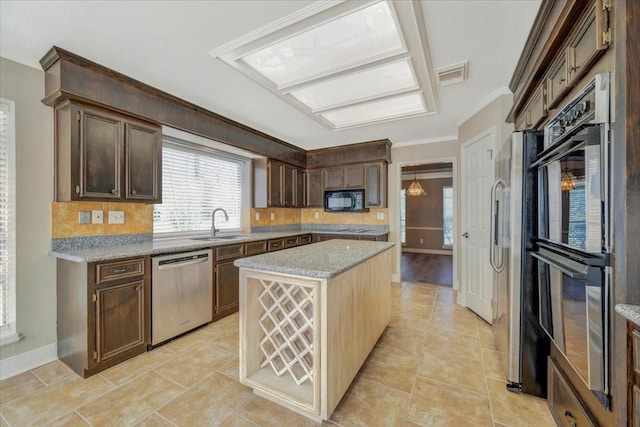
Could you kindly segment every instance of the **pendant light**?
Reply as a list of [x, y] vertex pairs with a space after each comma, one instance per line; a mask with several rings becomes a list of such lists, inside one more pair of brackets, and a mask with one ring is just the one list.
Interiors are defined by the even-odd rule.
[[414, 179], [411, 183], [405, 193], [409, 196], [416, 196], [427, 195], [426, 193], [419, 182], [418, 182], [416, 177], [416, 173], [414, 171]]
[[570, 191], [575, 189], [574, 177], [573, 175], [568, 169], [565, 161], [565, 167], [562, 173], [561, 178], [561, 190], [564, 191]]

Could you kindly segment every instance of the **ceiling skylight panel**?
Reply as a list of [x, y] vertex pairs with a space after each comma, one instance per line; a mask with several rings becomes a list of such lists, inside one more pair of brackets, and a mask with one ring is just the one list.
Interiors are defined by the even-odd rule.
[[242, 57], [241, 60], [280, 87], [343, 70], [347, 68], [365, 63], [406, 51], [405, 46], [394, 16], [387, 2], [380, 2], [312, 28]]
[[313, 110], [320, 110], [330, 107], [379, 97], [417, 88], [418, 84], [409, 61], [405, 60], [384, 65], [315, 84], [290, 92], [290, 94]]
[[420, 92], [417, 92], [359, 104], [321, 113], [320, 115], [331, 123], [337, 128], [341, 128], [363, 124], [378, 121], [389, 120], [404, 116], [408, 116], [415, 115], [427, 112], [424, 101]]

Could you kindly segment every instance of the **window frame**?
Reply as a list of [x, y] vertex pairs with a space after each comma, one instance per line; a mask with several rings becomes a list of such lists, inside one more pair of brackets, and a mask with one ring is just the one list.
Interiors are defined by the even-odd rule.
[[[452, 249], [453, 247], [454, 236], [453, 235], [453, 223], [455, 219], [454, 204], [454, 196], [453, 185], [446, 185], [442, 187], [443, 207], [443, 225], [442, 229], [443, 233], [442, 239], [443, 237], [442, 245], [443, 249]], [[445, 195], [448, 189], [451, 191], [451, 217], [452, 221], [451, 228], [451, 244], [446, 244], [446, 233], [447, 229], [445, 226], [445, 198], [450, 198]]]
[[[247, 217], [244, 213], [250, 205], [250, 198], [251, 186], [246, 184], [250, 179], [251, 159], [246, 157], [217, 148], [220, 144], [215, 141], [210, 141], [200, 137], [196, 142], [173, 136], [169, 136], [165, 134], [163, 137], [163, 151], [166, 144], [177, 146], [178, 149], [190, 152], [199, 153], [239, 164], [241, 168], [240, 193], [240, 214], [239, 216], [240, 224], [238, 228], [226, 228], [221, 231], [223, 233], [236, 233], [241, 232], [248, 227]], [[203, 236], [209, 234], [209, 230], [200, 230], [169, 232], [155, 232], [155, 220], [153, 234], [154, 239], [168, 239], [185, 238]], [[165, 168], [163, 168], [163, 180], [164, 178]]]
[[15, 102], [11, 100], [0, 98], [0, 104], [8, 108], [8, 115], [7, 122], [8, 124], [7, 135], [8, 144], [7, 149], [7, 208], [8, 228], [7, 232], [8, 264], [7, 268], [8, 272], [7, 289], [7, 299], [5, 307], [7, 312], [7, 323], [0, 326], [0, 347], [18, 342], [21, 338], [17, 331], [16, 294], [16, 189], [16, 135]]

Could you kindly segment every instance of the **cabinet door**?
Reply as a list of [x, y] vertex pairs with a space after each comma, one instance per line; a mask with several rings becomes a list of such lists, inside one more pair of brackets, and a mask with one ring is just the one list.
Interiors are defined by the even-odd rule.
[[365, 192], [365, 207], [385, 207], [386, 205], [387, 182], [386, 173], [386, 164], [382, 163], [375, 164], [370, 164], [365, 166], [366, 183]]
[[323, 169], [313, 169], [306, 172], [307, 180], [307, 200], [306, 207], [323, 207], [324, 190], [323, 181]]
[[283, 185], [283, 177], [284, 173], [283, 171], [284, 165], [279, 163], [270, 161], [267, 166], [267, 175], [268, 197], [267, 202], [269, 207], [279, 207], [283, 206], [283, 195], [282, 191]]
[[160, 196], [161, 192], [161, 180], [162, 144], [160, 127], [134, 122], [126, 122], [125, 128], [126, 163], [125, 178], [126, 198], [135, 200], [161, 202]]
[[345, 179], [344, 186], [346, 188], [354, 188], [363, 189], [365, 186], [365, 175], [364, 166], [360, 165], [355, 165], [353, 166], [346, 166], [344, 169], [344, 175]]
[[79, 177], [73, 179], [75, 186], [74, 192], [77, 199], [117, 199], [121, 197], [121, 186], [120, 167], [122, 155], [122, 121], [117, 117], [104, 112], [76, 106], [77, 112], [76, 117], [80, 123], [79, 130]]
[[338, 190], [344, 188], [344, 180], [343, 178], [344, 168], [340, 167], [336, 167], [334, 168], [330, 168], [324, 169], [324, 186], [325, 190]]
[[603, 39], [606, 27], [605, 22], [605, 14], [601, 6], [597, 7], [599, 2], [595, 2], [589, 10], [587, 14], [583, 18], [571, 38], [568, 49], [568, 74], [569, 84], [572, 84], [588, 71], [589, 67], [608, 46]]
[[296, 169], [296, 174], [295, 200], [295, 207], [305, 207], [307, 198], [306, 191], [306, 172], [300, 169]]
[[296, 168], [288, 165], [283, 165], [283, 186], [282, 190], [283, 196], [283, 206], [288, 207], [293, 207], [295, 204], [296, 175]]
[[144, 280], [139, 280], [95, 290], [94, 296], [95, 302], [95, 339], [96, 343], [93, 358], [96, 364], [105, 363], [127, 351], [131, 350], [137, 347], [144, 349], [145, 344], [144, 335]]
[[239, 306], [239, 269], [233, 265], [233, 261], [220, 263], [215, 266], [215, 293], [214, 316], [218, 318], [237, 311]]

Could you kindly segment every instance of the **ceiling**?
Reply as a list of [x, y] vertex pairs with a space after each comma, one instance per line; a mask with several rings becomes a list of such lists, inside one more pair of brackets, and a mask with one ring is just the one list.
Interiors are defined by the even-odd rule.
[[540, 0], [421, 0], [432, 65], [434, 70], [468, 60], [468, 80], [458, 84], [437, 87], [438, 113], [342, 130], [330, 130], [208, 52], [299, 12], [311, 4], [309, 0], [177, 1], [2, 1], [0, 5], [0, 56], [40, 69], [39, 60], [53, 45], [58, 46], [145, 83], [305, 149], [313, 149], [387, 138], [395, 145], [456, 139], [457, 125], [506, 89], [540, 4]]

